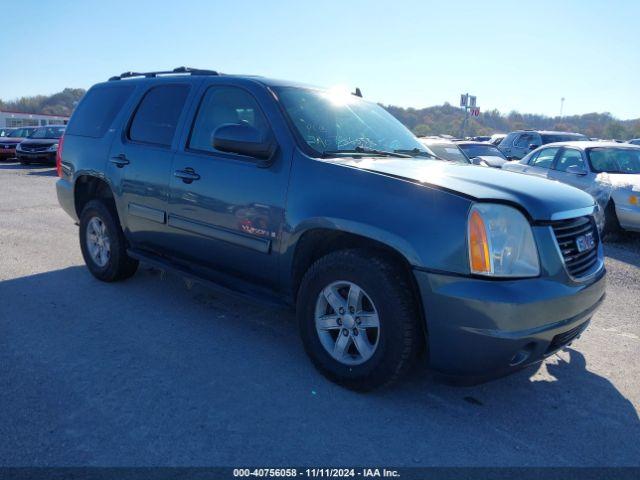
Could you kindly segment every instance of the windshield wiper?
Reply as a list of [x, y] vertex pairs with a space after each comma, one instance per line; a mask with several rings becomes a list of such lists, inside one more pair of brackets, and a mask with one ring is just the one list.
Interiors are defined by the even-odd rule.
[[385, 156], [403, 158], [411, 158], [411, 155], [403, 153], [396, 151], [389, 151], [374, 149], [359, 146], [352, 149], [326, 150], [322, 152], [323, 156], [340, 155], [358, 154], [363, 155], [370, 155]]
[[421, 150], [417, 148], [412, 148], [414, 149], [397, 149], [393, 151], [396, 153], [406, 154], [412, 156], [422, 156], [436, 159], [441, 160], [443, 159], [431, 153], [424, 150]]

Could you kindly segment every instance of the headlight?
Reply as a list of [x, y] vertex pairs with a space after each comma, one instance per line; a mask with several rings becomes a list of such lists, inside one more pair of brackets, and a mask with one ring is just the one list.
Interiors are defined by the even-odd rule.
[[500, 204], [478, 203], [471, 208], [468, 220], [468, 242], [470, 267], [471, 273], [495, 277], [536, 277], [540, 272], [538, 254], [531, 227], [525, 217], [515, 208]]
[[51, 146], [48, 149], [48, 151], [57, 151], [58, 145], [59, 144], [55, 144]]

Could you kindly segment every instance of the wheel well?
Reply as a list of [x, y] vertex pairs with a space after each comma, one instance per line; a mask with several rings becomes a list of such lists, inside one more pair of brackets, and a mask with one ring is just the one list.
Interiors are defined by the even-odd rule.
[[90, 175], [86, 175], [78, 178], [75, 183], [74, 194], [75, 210], [79, 219], [85, 205], [91, 200], [96, 199], [102, 199], [109, 206], [115, 210], [115, 201], [110, 187], [107, 182], [99, 178]]
[[329, 229], [313, 229], [303, 234], [296, 246], [292, 270], [292, 296], [294, 300], [297, 296], [298, 290], [303, 277], [306, 272], [313, 263], [320, 258], [332, 252], [347, 249], [366, 249], [392, 262], [400, 268], [412, 286], [414, 296], [419, 303], [420, 298], [411, 266], [404, 256], [394, 249], [385, 244], [363, 236]]

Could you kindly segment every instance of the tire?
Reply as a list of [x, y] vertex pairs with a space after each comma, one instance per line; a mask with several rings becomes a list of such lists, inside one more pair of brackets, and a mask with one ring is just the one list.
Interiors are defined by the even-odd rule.
[[622, 232], [622, 230], [618, 220], [615, 208], [615, 205], [611, 199], [607, 205], [605, 209], [605, 222], [602, 234], [603, 238], [610, 234], [618, 234]]
[[[329, 379], [352, 390], [365, 391], [391, 384], [402, 376], [410, 367], [424, 343], [423, 329], [418, 324], [420, 317], [410, 284], [402, 270], [389, 261], [373, 252], [365, 250], [343, 250], [326, 255], [315, 262], [304, 275], [299, 290], [296, 305], [300, 334], [306, 351], [316, 368]], [[330, 305], [324, 292], [330, 290], [340, 295], [338, 302], [346, 302], [345, 306], [352, 304], [346, 299], [351, 296], [350, 285], [355, 285], [362, 293], [359, 311], [364, 317], [357, 317], [358, 310], [352, 316], [347, 312], [342, 316]], [[343, 349], [345, 353], [340, 361], [329, 350], [334, 344], [337, 349], [339, 339], [344, 333], [349, 348]], [[360, 354], [360, 347], [356, 348], [356, 342], [364, 342], [373, 350], [369, 357]], [[316, 317], [333, 322], [336, 316], [336, 325], [328, 325], [326, 330], [317, 328]], [[370, 322], [372, 318], [378, 318], [379, 328], [361, 328], [363, 324]], [[353, 323], [363, 318], [365, 323]], [[333, 303], [339, 297], [333, 296]], [[363, 349], [366, 353], [372, 350]]]
[[[80, 216], [79, 240], [83, 257], [88, 268], [93, 275], [101, 281], [110, 282], [126, 279], [134, 275], [138, 267], [138, 261], [129, 257], [126, 252], [126, 240], [119, 224], [117, 214], [114, 208], [99, 200], [91, 200], [84, 207]], [[99, 230], [102, 247], [97, 249], [103, 253], [99, 256], [92, 252], [89, 236], [98, 237], [92, 234]]]

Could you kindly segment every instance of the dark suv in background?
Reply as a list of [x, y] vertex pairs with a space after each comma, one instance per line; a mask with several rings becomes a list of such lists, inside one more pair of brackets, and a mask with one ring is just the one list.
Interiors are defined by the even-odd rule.
[[575, 141], [587, 141], [590, 139], [583, 134], [569, 132], [549, 131], [523, 130], [518, 130], [508, 134], [501, 142], [498, 147], [509, 160], [519, 160], [529, 153], [542, 145], [558, 142]]
[[[431, 367], [449, 374], [476, 377], [503, 374], [542, 360], [580, 335], [604, 297], [605, 277], [602, 248], [593, 220], [594, 202], [589, 194], [557, 182], [435, 158], [417, 138], [379, 105], [355, 95], [253, 76], [222, 75], [212, 71], [179, 68], [169, 72], [127, 73], [90, 88], [75, 111], [59, 147], [57, 194], [61, 206], [79, 225], [79, 243], [88, 269], [101, 281], [114, 281], [133, 276], [141, 260], [245, 295], [295, 306], [303, 344], [315, 366], [331, 379], [350, 388], [367, 389], [389, 383], [405, 372], [425, 345]], [[577, 271], [558, 245], [576, 241], [591, 254]]]
[[16, 147], [16, 155], [21, 164], [26, 165], [33, 163], [46, 163], [55, 164], [56, 158], [56, 152], [61, 138], [65, 130], [66, 125], [51, 125], [37, 128], [28, 138], [21, 142]]

